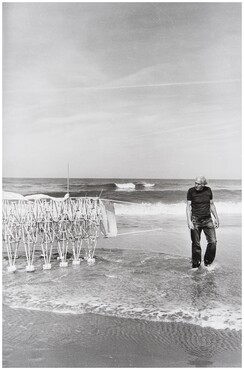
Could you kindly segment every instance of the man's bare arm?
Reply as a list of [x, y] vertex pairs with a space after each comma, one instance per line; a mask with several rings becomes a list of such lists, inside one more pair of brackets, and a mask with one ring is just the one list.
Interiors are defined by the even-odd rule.
[[187, 201], [186, 211], [187, 219], [188, 228], [190, 229], [194, 229], [194, 226], [191, 219], [192, 208], [191, 205], [191, 201]]
[[213, 201], [214, 200], [210, 200], [210, 208], [211, 212], [213, 215], [215, 219], [214, 221], [214, 225], [217, 229], [219, 226], [219, 220], [215, 205]]

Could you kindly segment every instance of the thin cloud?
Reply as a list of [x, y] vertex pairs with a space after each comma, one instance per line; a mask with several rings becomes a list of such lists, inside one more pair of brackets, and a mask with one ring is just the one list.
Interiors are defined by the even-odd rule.
[[229, 83], [242, 82], [238, 79], [232, 79], [230, 80], [222, 80], [202, 81], [190, 81], [180, 82], [166, 83], [152, 84], [132, 85], [109, 86], [104, 87], [100, 87], [88, 88], [91, 89], [99, 89], [103, 90], [108, 89], [119, 89], [136, 88], [140, 88], [157, 87], [172, 86], [191, 85], [210, 84], [216, 84]]
[[195, 130], [194, 131], [198, 130], [198, 134], [200, 133], [199, 129], [201, 129], [201, 135], [205, 134], [209, 135], [209, 133], [214, 133], [214, 132], [218, 133], [223, 131], [229, 129], [233, 130], [233, 122], [236, 123], [240, 123], [240, 121], [236, 120], [232, 120], [234, 121], [225, 122], [215, 123], [215, 127], [210, 126], [206, 127], [205, 123], [199, 124], [194, 124], [182, 126], [178, 127], [166, 128], [162, 130], [159, 130], [137, 135], [137, 137], [148, 137], [153, 136], [164, 135], [170, 133], [176, 133], [182, 131], [187, 131], [191, 129]]

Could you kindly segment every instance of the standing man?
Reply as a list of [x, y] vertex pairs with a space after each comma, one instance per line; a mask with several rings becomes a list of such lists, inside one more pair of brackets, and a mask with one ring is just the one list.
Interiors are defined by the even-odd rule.
[[[219, 221], [216, 209], [213, 200], [212, 190], [206, 186], [207, 182], [205, 176], [201, 176], [196, 178], [194, 187], [190, 188], [187, 193], [187, 211], [186, 209], [188, 227], [191, 233], [192, 247], [192, 267], [195, 268], [200, 266], [201, 262], [201, 248], [200, 243], [202, 230], [203, 230], [207, 240], [207, 248], [204, 257], [204, 262], [205, 266], [210, 265], [214, 260], [216, 252], [216, 244], [217, 244], [215, 228], [219, 228]], [[214, 220], [210, 217], [212, 212]]]

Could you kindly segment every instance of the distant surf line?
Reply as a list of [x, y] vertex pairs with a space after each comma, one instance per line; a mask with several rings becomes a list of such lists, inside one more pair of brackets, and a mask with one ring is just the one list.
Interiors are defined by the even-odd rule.
[[150, 232], [156, 231], [163, 230], [163, 228], [153, 228], [155, 229], [142, 230], [134, 231], [123, 233], [116, 234], [118, 235], [116, 236], [127, 235], [139, 233]]

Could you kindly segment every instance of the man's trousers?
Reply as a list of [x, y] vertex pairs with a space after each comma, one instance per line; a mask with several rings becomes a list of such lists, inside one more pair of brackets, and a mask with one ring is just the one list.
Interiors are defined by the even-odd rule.
[[202, 230], [206, 237], [208, 243], [204, 257], [204, 263], [206, 266], [211, 264], [214, 260], [216, 253], [216, 244], [217, 244], [215, 228], [211, 217], [203, 218], [198, 218], [192, 215], [192, 220], [194, 227], [193, 231], [191, 228], [192, 251], [192, 268], [199, 267], [201, 263], [201, 247], [200, 243]]

